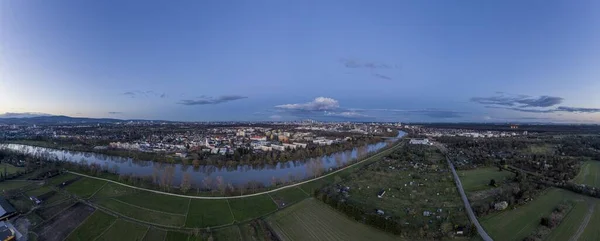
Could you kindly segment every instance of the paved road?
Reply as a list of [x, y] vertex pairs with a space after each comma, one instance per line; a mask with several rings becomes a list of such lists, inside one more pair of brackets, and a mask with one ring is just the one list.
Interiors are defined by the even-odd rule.
[[473, 211], [465, 193], [462, 184], [454, 167], [454, 166], [448, 157], [446, 157], [448, 164], [450, 167], [453, 174], [454, 178], [456, 184], [468, 214], [469, 218], [474, 225], [475, 225], [480, 236], [485, 241], [493, 241], [493, 240], [485, 231], [478, 221]]
[[125, 184], [115, 181], [103, 178], [96, 177], [80, 173], [69, 171], [68, 172], [73, 174], [95, 179], [101, 180], [109, 182], [123, 186], [135, 189], [140, 190], [161, 194], [179, 197], [197, 199], [231, 199], [251, 197], [260, 195], [279, 191], [285, 189], [297, 186], [324, 178], [342, 171], [364, 162], [381, 156], [388, 151], [396, 148], [403, 144], [400, 142], [392, 147], [387, 148], [370, 157], [364, 159], [360, 161], [345, 167], [329, 173], [319, 177], [297, 183], [266, 191], [258, 193], [236, 196], [198, 196], [177, 194], [148, 189]]

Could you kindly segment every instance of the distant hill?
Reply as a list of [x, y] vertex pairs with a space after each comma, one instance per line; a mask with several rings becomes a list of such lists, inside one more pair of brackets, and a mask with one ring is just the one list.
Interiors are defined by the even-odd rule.
[[35, 124], [37, 125], [60, 124], [86, 124], [109, 123], [113, 123], [131, 121], [146, 121], [151, 122], [151, 120], [125, 120], [109, 118], [92, 118], [80, 117], [58, 116], [35, 116], [33, 117], [20, 117], [0, 118], [0, 124], [15, 125], [31, 125]]
[[7, 112], [3, 114], [0, 114], [0, 119], [13, 118], [28, 118], [37, 117], [48, 116], [52, 116], [52, 115], [44, 113], [31, 112], [15, 113]]

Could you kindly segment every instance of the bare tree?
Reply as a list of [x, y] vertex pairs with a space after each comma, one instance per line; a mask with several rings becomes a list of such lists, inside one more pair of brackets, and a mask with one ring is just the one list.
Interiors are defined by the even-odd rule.
[[183, 175], [180, 188], [183, 193], [187, 193], [191, 187], [191, 175], [187, 172]]
[[155, 183], [159, 183], [158, 180], [159, 182], [160, 171], [159, 166], [155, 164], [153, 170], [152, 176], [154, 184]]
[[221, 194], [224, 194], [225, 193], [226, 185], [222, 176], [217, 176], [216, 179], [216, 183], [218, 188], [221, 192]]
[[208, 190], [212, 190], [212, 178], [209, 176], [205, 176], [207, 177], [204, 177], [202, 182], [203, 182], [204, 187]]

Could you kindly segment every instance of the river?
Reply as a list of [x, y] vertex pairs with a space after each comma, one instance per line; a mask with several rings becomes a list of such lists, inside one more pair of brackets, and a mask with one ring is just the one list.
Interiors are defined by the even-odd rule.
[[212, 179], [219, 177], [223, 179], [224, 183], [230, 183], [235, 186], [253, 181], [260, 182], [269, 187], [274, 179], [286, 181], [292, 180], [297, 181], [313, 177], [316, 169], [327, 170], [341, 166], [355, 159], [363, 157], [370, 153], [378, 151], [394, 142], [405, 135], [405, 132], [399, 131], [398, 136], [378, 143], [361, 146], [353, 149], [306, 160], [294, 160], [271, 165], [267, 164], [259, 166], [241, 165], [234, 167], [220, 167], [208, 165], [201, 165], [198, 169], [190, 165], [164, 163], [148, 161], [138, 161], [127, 158], [87, 152], [80, 152], [16, 144], [0, 144], [0, 148], [5, 148], [33, 154], [47, 153], [59, 159], [74, 162], [79, 162], [83, 160], [89, 164], [94, 163], [116, 169], [119, 174], [129, 174], [150, 176], [157, 170], [163, 171], [166, 166], [170, 165], [175, 167], [173, 185], [179, 185], [185, 172], [190, 173], [193, 185], [201, 185], [206, 176]]

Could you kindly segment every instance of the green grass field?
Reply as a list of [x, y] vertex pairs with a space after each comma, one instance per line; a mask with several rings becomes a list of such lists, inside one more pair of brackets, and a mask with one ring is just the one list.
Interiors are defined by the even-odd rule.
[[78, 176], [68, 173], [64, 173], [47, 180], [47, 185], [55, 186], [64, 182], [78, 177]]
[[143, 209], [123, 203], [113, 199], [104, 199], [97, 202], [101, 206], [121, 214], [127, 217], [135, 219], [146, 222], [173, 227], [180, 227], [184, 225], [185, 221], [185, 215], [177, 215], [165, 213], [154, 211], [147, 209]]
[[105, 213], [99, 210], [97, 210], [90, 216], [66, 238], [66, 241], [82, 241], [93, 240], [97, 237], [101, 235], [116, 219], [116, 217]]
[[106, 181], [99, 180], [91, 178], [86, 178], [84, 177], [67, 186], [66, 189], [67, 191], [76, 195], [82, 198], [88, 198], [90, 197], [104, 185], [106, 184]]
[[369, 226], [357, 222], [332, 209], [325, 204], [311, 198], [269, 216], [266, 220], [276, 233], [284, 240], [317, 240], [330, 241], [375, 240], [379, 241], [390, 240], [402, 240], [402, 239]]
[[528, 152], [531, 154], [542, 155], [550, 155], [554, 154], [555, 148], [550, 144], [534, 144], [536, 145], [532, 145], [528, 146], [527, 151]]
[[274, 193], [270, 193], [271, 197], [281, 205], [279, 206], [287, 206], [291, 204], [296, 203], [305, 199], [309, 197], [309, 195], [302, 190], [297, 187], [293, 187], [291, 188], [285, 189]]
[[167, 233], [166, 231], [157, 229], [155, 228], [150, 228], [144, 238], [143, 241], [161, 241], [165, 240]]
[[212, 227], [222, 225], [229, 224], [233, 222], [233, 217], [230, 210], [227, 200], [212, 200], [192, 199], [190, 204], [189, 211], [187, 215], [186, 223], [185, 227]]
[[168, 231], [165, 239], [163, 240], [166, 241], [186, 241], [189, 239], [189, 235], [184, 233], [173, 231]]
[[31, 184], [32, 184], [32, 182], [26, 181], [16, 181], [6, 180], [8, 181], [4, 181], [0, 182], [0, 191], [5, 191], [17, 189], [22, 188]]
[[277, 206], [269, 196], [265, 194], [266, 195], [262, 195], [245, 198], [234, 199], [230, 199], [229, 203], [235, 219], [236, 221], [240, 222], [259, 217], [267, 214], [277, 209]]
[[513, 173], [506, 171], [498, 171], [498, 168], [492, 167], [487, 167], [485, 168], [481, 168], [469, 170], [459, 171], [458, 173], [462, 183], [463, 187], [466, 192], [483, 190], [485, 189], [492, 188], [492, 186], [489, 186], [490, 180], [494, 179], [499, 185], [504, 179], [513, 177]]
[[94, 195], [93, 199], [99, 199], [117, 197], [123, 196], [136, 193], [138, 192], [137, 190], [120, 185], [112, 183], [108, 183]]
[[574, 206], [565, 217], [562, 221], [559, 226], [552, 230], [552, 231], [546, 239], [546, 240], [551, 241], [557, 241], [568, 240], [576, 233], [579, 228], [581, 223], [584, 219], [587, 213], [588, 209], [588, 203], [585, 201], [576, 201], [578, 202], [573, 202]]
[[98, 238], [95, 240], [106, 241], [122, 240], [141, 241], [144, 237], [148, 230], [148, 226], [143, 226], [132, 222], [126, 221], [122, 219], [118, 219], [111, 227]]
[[219, 229], [213, 232], [212, 236], [215, 241], [224, 241], [241, 240], [241, 234], [238, 226], [236, 225], [232, 225], [234, 226], [227, 226], [229, 227]]
[[10, 164], [6, 163], [0, 163], [0, 172], [4, 174], [6, 169], [6, 174], [13, 174], [23, 170], [25, 169], [21, 167], [16, 167]]
[[38, 196], [46, 193], [52, 191], [51, 187], [43, 186], [35, 189], [29, 190], [25, 193], [29, 196]]
[[585, 241], [600, 240], [600, 200], [595, 200], [595, 205], [594, 212], [592, 215], [590, 220], [583, 232], [579, 238], [579, 241]]
[[484, 228], [490, 236], [496, 240], [522, 240], [534, 231], [538, 226], [541, 218], [550, 214], [557, 205], [564, 201], [580, 198], [577, 194], [560, 189], [550, 188], [547, 192], [542, 194], [533, 201], [515, 209], [508, 208], [506, 211], [492, 214], [479, 219]]
[[582, 165], [580, 173], [572, 180], [577, 183], [584, 184], [596, 187], [600, 187], [600, 161], [585, 161]]
[[116, 197], [118, 200], [134, 205], [154, 210], [171, 213], [181, 214], [185, 214], [188, 208], [189, 198], [184, 198], [165, 195], [144, 191], [139, 191], [132, 195], [127, 195]]

